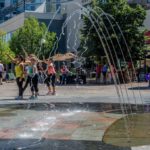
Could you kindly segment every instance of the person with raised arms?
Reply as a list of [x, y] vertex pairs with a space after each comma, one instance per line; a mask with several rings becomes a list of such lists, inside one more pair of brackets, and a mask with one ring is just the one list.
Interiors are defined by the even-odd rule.
[[47, 64], [46, 74], [47, 72], [47, 79], [46, 77], [45, 82], [48, 88], [48, 91], [47, 95], [55, 95], [56, 93], [55, 85], [56, 73], [55, 68], [53, 62], [53, 60], [52, 59], [48, 59], [43, 62]]
[[23, 98], [23, 89], [24, 75], [24, 64], [25, 60], [23, 56], [21, 55], [19, 55], [14, 58], [13, 58], [9, 55], [7, 53], [7, 56], [11, 59], [14, 64], [15, 62], [15, 71], [16, 81], [18, 88], [18, 96], [14, 99], [18, 100], [22, 100]]

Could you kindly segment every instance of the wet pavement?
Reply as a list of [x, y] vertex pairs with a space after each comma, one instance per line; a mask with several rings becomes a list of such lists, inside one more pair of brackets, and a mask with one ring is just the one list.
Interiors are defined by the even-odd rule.
[[44, 104], [37, 105], [35, 104], [27, 104], [23, 105], [11, 105], [0, 108], [0, 123], [1, 121], [0, 130], [0, 140], [1, 138], [0, 145], [1, 149], [7, 150], [22, 149], [51, 149], [58, 150], [56, 149], [63, 150], [73, 150], [77, 149], [86, 150], [97, 150], [106, 148], [108, 150], [128, 150], [128, 149], [107, 145], [101, 142], [105, 131], [113, 122], [122, 117], [122, 114], [118, 113], [104, 112], [93, 112], [85, 110], [69, 110], [71, 109], [65, 110], [52, 109], [48, 105]]
[[[63, 86], [57, 87], [57, 96], [46, 96], [46, 88], [44, 85], [40, 85], [40, 95], [38, 100], [28, 100], [30, 93], [28, 88], [26, 92], [23, 101], [15, 101], [14, 98], [17, 93], [17, 89], [14, 83], [8, 83], [0, 87], [0, 150], [25, 150], [23, 149], [32, 150], [99, 150], [140, 150], [150, 150], [150, 147], [147, 146], [143, 147], [121, 147], [109, 145], [102, 142], [102, 139], [105, 132], [110, 126], [113, 123], [124, 116], [120, 110], [120, 105], [116, 93], [114, 86]], [[135, 90], [128, 89], [130, 99], [133, 104], [132, 107], [134, 111], [135, 106], [133, 96], [137, 97], [137, 103], [141, 104], [140, 94], [139, 91]], [[141, 92], [144, 96], [144, 103], [147, 107], [145, 108], [149, 113], [149, 90], [141, 89], [140, 93]], [[146, 84], [143, 84], [142, 87], [146, 87]], [[138, 110], [142, 109], [139, 105]]]

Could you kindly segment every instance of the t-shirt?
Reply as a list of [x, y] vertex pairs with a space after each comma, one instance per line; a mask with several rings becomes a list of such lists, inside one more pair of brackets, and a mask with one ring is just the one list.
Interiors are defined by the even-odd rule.
[[0, 72], [3, 72], [4, 67], [3, 64], [0, 63]]
[[33, 76], [38, 73], [38, 71], [36, 65], [32, 65], [34, 66], [28, 66], [27, 69], [27, 74], [32, 77]]
[[103, 72], [107, 72], [108, 70], [108, 66], [106, 65], [104, 65], [102, 69]]
[[65, 65], [62, 69], [61, 67], [61, 73], [63, 74], [67, 74], [68, 72], [68, 70], [66, 66]]
[[18, 78], [23, 77], [23, 71], [21, 65], [16, 65], [15, 68], [16, 77]]
[[48, 75], [52, 74], [56, 74], [56, 72], [54, 67], [52, 63], [48, 66]]

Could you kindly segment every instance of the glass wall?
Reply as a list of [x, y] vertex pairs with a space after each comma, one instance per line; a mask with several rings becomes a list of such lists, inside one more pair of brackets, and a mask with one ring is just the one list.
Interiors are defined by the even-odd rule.
[[47, 2], [46, 7], [47, 12], [51, 12], [53, 13], [56, 12], [60, 7], [60, 11], [57, 13], [61, 14], [61, 9], [62, 5], [61, 4], [62, 0], [46, 0], [46, 4]]
[[26, 2], [26, 10], [33, 11], [34, 11], [45, 1], [43, 0], [31, 0], [33, 1]]
[[5, 0], [0, 0], [0, 9], [4, 7], [5, 5]]

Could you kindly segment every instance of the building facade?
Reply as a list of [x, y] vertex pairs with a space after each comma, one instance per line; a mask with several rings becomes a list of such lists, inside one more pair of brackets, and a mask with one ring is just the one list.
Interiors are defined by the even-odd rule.
[[[5, 39], [7, 41], [9, 41], [14, 31], [16, 30], [24, 24], [24, 20], [29, 16], [31, 15], [36, 17], [40, 22], [44, 22], [48, 27], [48, 25], [52, 20], [52, 23], [49, 29], [49, 31], [56, 32], [58, 40], [59, 39], [61, 35], [61, 39], [58, 46], [58, 50], [63, 53], [67, 51], [77, 51], [78, 48], [80, 44], [80, 40], [79, 33], [82, 26], [81, 14], [77, 13], [73, 13], [76, 12], [74, 11], [81, 10], [81, 8], [78, 4], [82, 5], [86, 5], [92, 2], [90, 1], [92, 0], [71, 0], [73, 1], [67, 0], [48, 0], [44, 1], [40, 0], [35, 0], [31, 2], [26, 2], [25, 7], [25, 11], [23, 11], [23, 4], [18, 7], [15, 11], [19, 11], [21, 13], [17, 13], [14, 15], [10, 15], [14, 13], [14, 10], [9, 12], [8, 13], [5, 17], [9, 14], [10, 18], [4, 19], [0, 25], [0, 30], [4, 30], [7, 33]], [[64, 27], [65, 21], [70, 17], [69, 22], [68, 20], [66, 24]], [[64, 34], [62, 34], [62, 30], [64, 30]], [[37, 4], [40, 4], [38, 8]]]
[[149, 9], [150, 7], [150, 0], [128, 0], [128, 3], [131, 4], [139, 4], [146, 8], [147, 9]]
[[5, 7], [5, 0], [0, 0], [0, 9], [1, 9]]

